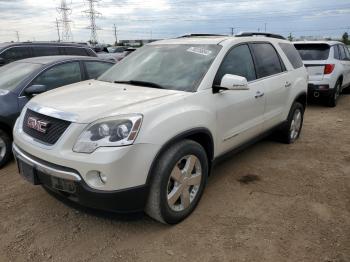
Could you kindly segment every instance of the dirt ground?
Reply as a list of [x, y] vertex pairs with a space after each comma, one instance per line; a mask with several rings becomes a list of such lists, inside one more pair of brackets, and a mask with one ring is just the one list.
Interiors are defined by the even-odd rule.
[[[174, 226], [165, 226], [154, 221], [142, 214], [123, 216], [74, 208], [57, 200], [41, 188], [32, 186], [19, 177], [13, 162], [0, 171], [0, 261], [260, 261], [287, 261], [350, 262], [350, 95], [342, 96], [336, 109], [327, 108], [319, 105], [312, 105], [307, 109], [302, 137], [295, 145], [284, 145], [268, 140], [263, 141], [226, 160], [215, 167], [201, 202], [193, 214], [181, 224]], [[250, 181], [241, 178], [248, 175], [256, 180]]]

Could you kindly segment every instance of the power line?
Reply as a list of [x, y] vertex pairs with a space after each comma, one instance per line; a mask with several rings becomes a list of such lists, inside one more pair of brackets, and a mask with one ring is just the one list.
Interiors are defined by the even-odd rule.
[[61, 15], [61, 21], [63, 29], [62, 36], [62, 40], [65, 41], [72, 41], [73, 39], [73, 38], [70, 25], [72, 21], [70, 19], [69, 21], [69, 16], [72, 12], [72, 9], [67, 6], [66, 0], [61, 0], [61, 4], [60, 5], [57, 9], [58, 11]]
[[88, 2], [89, 8], [88, 10], [82, 11], [87, 14], [90, 20], [90, 26], [86, 28], [91, 30], [91, 32], [90, 41], [92, 45], [96, 45], [98, 41], [97, 32], [100, 28], [96, 25], [96, 18], [101, 16], [101, 13], [96, 10], [95, 8], [95, 4], [101, 0], [85, 0]]

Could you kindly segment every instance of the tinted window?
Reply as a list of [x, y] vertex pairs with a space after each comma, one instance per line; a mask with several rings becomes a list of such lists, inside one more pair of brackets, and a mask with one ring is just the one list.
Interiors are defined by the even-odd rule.
[[65, 50], [67, 55], [73, 55], [82, 56], [86, 56], [88, 55], [84, 48], [72, 47], [66, 47]]
[[338, 45], [334, 45], [336, 46], [333, 46], [334, 54], [334, 58], [340, 60], [340, 56], [339, 49]]
[[343, 46], [342, 45], [338, 45], [339, 49], [340, 57], [341, 60], [345, 60], [346, 58], [346, 54]]
[[33, 46], [32, 48], [33, 52], [33, 56], [46, 56], [59, 55], [59, 52], [58, 47], [50, 46]]
[[258, 78], [260, 78], [280, 73], [283, 71], [282, 68], [280, 59], [276, 51], [272, 45], [270, 44], [260, 43], [256, 43], [258, 44], [252, 44], [252, 50], [253, 50], [256, 62], [256, 67]]
[[342, 45], [339, 45], [340, 53], [341, 60], [345, 60], [350, 59], [350, 56], [349, 51], [347, 47]]
[[289, 60], [293, 67], [295, 69], [299, 68], [303, 66], [303, 63], [301, 58], [298, 52], [292, 44], [283, 43], [279, 43], [279, 45]]
[[6, 60], [6, 63], [8, 63], [22, 59], [28, 58], [31, 57], [31, 52], [30, 47], [14, 47], [10, 48], [1, 54], [0, 56]]
[[299, 53], [303, 61], [304, 60], [327, 60], [329, 56], [330, 46], [326, 44], [295, 44], [295, 46]]
[[216, 76], [214, 83], [214, 85], [220, 85], [222, 79], [224, 75], [229, 74], [236, 75], [244, 77], [249, 81], [255, 80], [256, 77], [253, 60], [249, 49], [247, 45], [241, 45], [234, 48], [228, 53], [220, 67]]
[[32, 84], [41, 85], [45, 85], [47, 88], [49, 90], [62, 86], [70, 84], [81, 81], [81, 75], [79, 62], [70, 62], [72, 63], [68, 63], [57, 65], [46, 71], [39, 76], [34, 80]]
[[88, 76], [89, 79], [95, 79], [110, 68], [114, 64], [102, 62], [96, 62], [90, 61], [88, 62], [84, 62]]
[[41, 65], [40, 64], [36, 64], [17, 62], [13, 62], [15, 63], [8, 64], [2, 67], [0, 67], [0, 89], [10, 90], [10, 91], [15, 89], [18, 85], [19, 84], [28, 77], [41, 67]]

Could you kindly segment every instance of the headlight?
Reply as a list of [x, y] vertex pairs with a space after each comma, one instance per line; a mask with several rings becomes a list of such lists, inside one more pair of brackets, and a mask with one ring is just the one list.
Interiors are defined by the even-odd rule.
[[142, 119], [142, 115], [128, 115], [126, 116], [120, 116], [107, 118], [99, 120], [89, 125], [81, 134], [73, 148], [73, 152], [84, 153], [90, 153], [94, 152], [97, 148], [102, 147], [113, 147], [131, 145], [135, 140], [137, 136], [139, 130], [141, 126]]

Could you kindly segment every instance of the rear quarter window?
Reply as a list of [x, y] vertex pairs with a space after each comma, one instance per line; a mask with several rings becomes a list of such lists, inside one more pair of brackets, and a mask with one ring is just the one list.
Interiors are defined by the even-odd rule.
[[326, 44], [295, 44], [295, 47], [298, 51], [302, 59], [302, 60], [306, 61], [315, 60], [327, 60], [329, 57], [330, 50], [330, 46]]
[[285, 54], [292, 65], [294, 69], [296, 69], [304, 66], [301, 58], [298, 52], [295, 47], [291, 44], [285, 43], [279, 43], [279, 45]]

